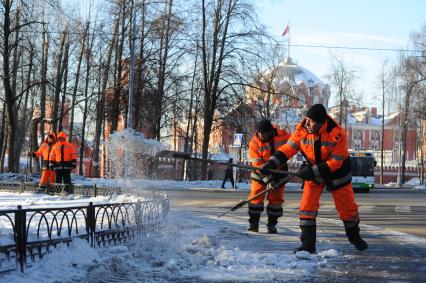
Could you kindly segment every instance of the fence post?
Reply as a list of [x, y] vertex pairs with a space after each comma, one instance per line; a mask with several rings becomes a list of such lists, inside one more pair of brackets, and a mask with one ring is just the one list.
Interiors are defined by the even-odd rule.
[[27, 242], [26, 235], [26, 211], [22, 210], [22, 206], [18, 204], [17, 209], [18, 209], [15, 213], [16, 245], [17, 255], [17, 259], [20, 266], [21, 272], [25, 272], [24, 271], [26, 260], [26, 246]]
[[95, 212], [95, 207], [93, 206], [93, 202], [90, 202], [88, 207], [87, 208], [86, 230], [89, 236], [90, 241], [90, 245], [93, 247], [95, 247], [95, 229], [96, 225]]
[[97, 187], [95, 183], [94, 186], [94, 197], [97, 197]]
[[135, 205], [135, 220], [137, 229], [141, 229], [142, 223], [142, 213], [141, 206], [141, 202], [138, 198], [138, 200]]

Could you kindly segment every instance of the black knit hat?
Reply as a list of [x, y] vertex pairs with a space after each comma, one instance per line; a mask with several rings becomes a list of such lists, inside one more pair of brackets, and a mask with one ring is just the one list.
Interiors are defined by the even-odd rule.
[[259, 121], [256, 128], [258, 132], [263, 133], [269, 132], [274, 130], [272, 129], [274, 129], [270, 120], [266, 119], [261, 119], [263, 120]]
[[326, 120], [327, 116], [327, 112], [325, 108], [322, 104], [315, 104], [307, 111], [305, 116], [315, 121], [320, 123], [324, 123]]

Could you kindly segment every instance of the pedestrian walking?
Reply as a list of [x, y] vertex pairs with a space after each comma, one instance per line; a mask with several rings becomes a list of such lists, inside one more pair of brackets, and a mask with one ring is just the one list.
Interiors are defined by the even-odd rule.
[[225, 170], [225, 174], [221, 187], [222, 189], [226, 189], [225, 186], [225, 182], [226, 184], [227, 180], [231, 180], [230, 181], [232, 185], [233, 190], [234, 189], [236, 188], [233, 175], [233, 165], [232, 167], [233, 162], [233, 158], [229, 158], [228, 163], [228, 164]]
[[[251, 187], [248, 199], [252, 198], [262, 191], [266, 189], [266, 186], [271, 185], [276, 187], [267, 193], [267, 195], [263, 194], [248, 203], [249, 225], [248, 231], [258, 232], [260, 217], [264, 209], [264, 201], [266, 197], [268, 201], [266, 210], [268, 217], [267, 229], [269, 233], [277, 233], [277, 228], [278, 218], [283, 215], [283, 209], [282, 205], [284, 201], [284, 185], [281, 181], [286, 177], [282, 175], [266, 175], [253, 169], [251, 176]], [[256, 131], [249, 144], [249, 155], [252, 166], [259, 167], [263, 166], [275, 152], [275, 151], [285, 143], [291, 135], [285, 131], [273, 126], [270, 120], [263, 119], [257, 123]], [[287, 171], [287, 164], [283, 163], [278, 169]]]
[[316, 104], [309, 109], [301, 122], [297, 126], [295, 131], [286, 144], [279, 148], [263, 167], [265, 169], [275, 169], [288, 160], [299, 151], [304, 155], [308, 165], [298, 171], [298, 175], [305, 180], [299, 215], [300, 219], [301, 239], [302, 245], [294, 250], [295, 253], [301, 251], [316, 252], [316, 220], [319, 208], [320, 197], [325, 187], [331, 191], [335, 205], [339, 215], [343, 222], [348, 240], [358, 250], [366, 250], [368, 246], [367, 242], [361, 238], [359, 225], [360, 221], [359, 214], [352, 187], [351, 170], [351, 164], [346, 141], [346, 132], [333, 118], [328, 115], [325, 107], [321, 104]]

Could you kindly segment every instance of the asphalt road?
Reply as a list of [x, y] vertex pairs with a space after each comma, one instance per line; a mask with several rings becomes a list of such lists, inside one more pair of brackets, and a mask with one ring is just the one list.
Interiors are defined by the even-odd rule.
[[[373, 190], [368, 193], [356, 193], [355, 195], [359, 210], [362, 223], [377, 226], [426, 238], [426, 191], [418, 191], [407, 189], [380, 189]], [[247, 197], [247, 191], [243, 191], [200, 189], [185, 191], [168, 191], [172, 206], [185, 207], [190, 210], [192, 208], [196, 210], [209, 207], [222, 208], [223, 211]], [[285, 195], [285, 202], [284, 207], [285, 215], [297, 217], [298, 212], [298, 207], [301, 196], [301, 192], [297, 191], [288, 191]], [[322, 217], [334, 219], [338, 219], [331, 194], [325, 191], [321, 198], [321, 205], [318, 218]], [[232, 213], [246, 213], [246, 208], [241, 208], [240, 210]]]
[[[335, 210], [331, 194], [327, 192], [322, 194], [320, 211], [318, 216], [319, 226], [317, 244], [317, 250], [338, 249], [340, 257], [329, 259], [326, 267], [317, 269], [310, 277], [305, 278], [304, 282], [426, 282], [426, 191], [417, 191], [406, 189], [380, 189], [364, 193], [356, 193], [356, 200], [359, 206], [361, 221], [361, 233], [369, 244], [369, 250], [362, 252], [357, 252], [348, 243], [343, 229], [335, 224], [340, 222]], [[171, 209], [181, 209], [204, 215], [212, 215], [219, 214], [242, 200], [246, 199], [247, 191], [241, 191], [202, 189], [195, 189], [186, 191], [167, 191], [171, 204]], [[301, 191], [288, 191], [285, 195], [284, 216], [278, 225], [279, 232], [271, 243], [273, 248], [291, 252], [294, 247], [299, 245], [298, 231], [298, 206], [301, 195]], [[246, 219], [248, 209], [244, 207], [229, 214], [226, 219], [231, 222], [235, 219]], [[255, 235], [267, 241], [267, 234]], [[269, 247], [264, 245], [259, 248], [254, 245], [252, 249], [262, 249]], [[284, 282], [293, 282], [291, 279]]]

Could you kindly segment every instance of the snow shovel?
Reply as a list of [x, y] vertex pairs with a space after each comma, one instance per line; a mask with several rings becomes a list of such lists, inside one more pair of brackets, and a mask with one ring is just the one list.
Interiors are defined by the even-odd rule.
[[[237, 204], [224, 212], [217, 216], [217, 218], [219, 218], [232, 211], [234, 211], [242, 207], [247, 204], [252, 200], [268, 192], [269, 191], [274, 189], [274, 187], [269, 184], [266, 189], [260, 192], [251, 198], [247, 200], [242, 201]], [[283, 181], [280, 182], [282, 183], [289, 182], [290, 176], [286, 176]]]
[[164, 150], [157, 153], [158, 158], [159, 157], [170, 157], [179, 158], [198, 161], [205, 161], [211, 163], [219, 164], [220, 165], [229, 166], [229, 165], [234, 167], [253, 170], [257, 170], [261, 171], [265, 174], [273, 174], [299, 176], [296, 172], [285, 171], [274, 169], [268, 169], [266, 170], [259, 167], [247, 165], [230, 163], [226, 162], [200, 158], [192, 157], [189, 153], [174, 151]]

